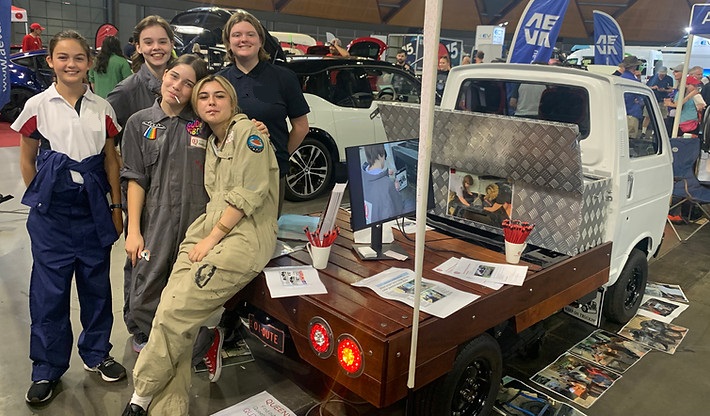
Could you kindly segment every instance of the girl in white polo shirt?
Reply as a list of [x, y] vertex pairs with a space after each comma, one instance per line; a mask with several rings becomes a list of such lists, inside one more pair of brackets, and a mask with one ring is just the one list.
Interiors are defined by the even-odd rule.
[[31, 324], [30, 357], [32, 361], [32, 383], [25, 400], [32, 405], [50, 400], [55, 387], [69, 366], [73, 338], [70, 317], [71, 277], [75, 276], [83, 330], [78, 339], [78, 350], [86, 370], [99, 373], [104, 381], [118, 381], [126, 376], [126, 370], [109, 355], [112, 346], [109, 341], [113, 322], [112, 300], [109, 276], [111, 247], [122, 230], [118, 162], [113, 138], [121, 128], [116, 124], [114, 111], [106, 101], [92, 92], [84, 83], [91, 61], [90, 49], [85, 39], [77, 32], [68, 30], [57, 34], [50, 41], [47, 62], [54, 71], [57, 81], [45, 91], [29, 99], [12, 128], [22, 134], [20, 162], [22, 177], [28, 188], [21, 202], [31, 207], [27, 222], [33, 258], [29, 295]]

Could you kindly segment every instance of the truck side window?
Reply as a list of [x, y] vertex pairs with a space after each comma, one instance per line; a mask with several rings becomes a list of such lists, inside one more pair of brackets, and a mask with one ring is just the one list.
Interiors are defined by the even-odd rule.
[[641, 93], [625, 92], [624, 96], [627, 118], [627, 129], [629, 140], [629, 154], [631, 158], [643, 157], [658, 154], [660, 150], [659, 124], [652, 107], [650, 97]]

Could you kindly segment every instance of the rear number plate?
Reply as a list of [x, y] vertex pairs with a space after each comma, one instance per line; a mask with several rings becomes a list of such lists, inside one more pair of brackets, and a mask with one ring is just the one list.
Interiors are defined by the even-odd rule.
[[262, 341], [266, 345], [274, 349], [280, 353], [284, 353], [284, 331], [281, 330], [269, 324], [263, 324], [255, 318], [253, 314], [249, 314], [249, 331]]

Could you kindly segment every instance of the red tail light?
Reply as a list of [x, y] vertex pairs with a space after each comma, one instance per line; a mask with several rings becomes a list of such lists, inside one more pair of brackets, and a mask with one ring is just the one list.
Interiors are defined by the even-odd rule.
[[323, 318], [315, 317], [311, 319], [309, 326], [309, 335], [310, 345], [315, 354], [319, 357], [324, 359], [329, 357], [332, 355], [334, 348], [334, 341], [332, 331], [328, 323]]
[[362, 349], [355, 338], [348, 334], [343, 334], [338, 338], [337, 345], [337, 356], [340, 366], [345, 370], [346, 374], [352, 377], [357, 377], [362, 374], [364, 367], [363, 356]]

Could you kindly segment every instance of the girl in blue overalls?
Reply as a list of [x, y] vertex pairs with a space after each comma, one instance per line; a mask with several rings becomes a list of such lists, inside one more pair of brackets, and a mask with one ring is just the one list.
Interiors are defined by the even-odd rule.
[[36, 404], [49, 400], [59, 379], [68, 370], [73, 340], [70, 318], [71, 277], [75, 276], [80, 309], [80, 319], [83, 329], [78, 340], [78, 350], [86, 370], [99, 373], [104, 381], [116, 381], [126, 376], [125, 369], [108, 355], [112, 347], [109, 341], [113, 322], [111, 289], [109, 277], [111, 248], [122, 230], [118, 162], [113, 138], [120, 128], [115, 122], [115, 113], [106, 101], [92, 93], [84, 81], [91, 62], [91, 53], [86, 40], [75, 31], [63, 31], [54, 36], [50, 42], [47, 61], [56, 74], [56, 82], [45, 91], [29, 99], [12, 128], [22, 134], [20, 164], [23, 179], [28, 188], [21, 202], [31, 207], [27, 223], [33, 258], [29, 295], [31, 324], [30, 357], [33, 363], [32, 384], [26, 396], [27, 403]]

